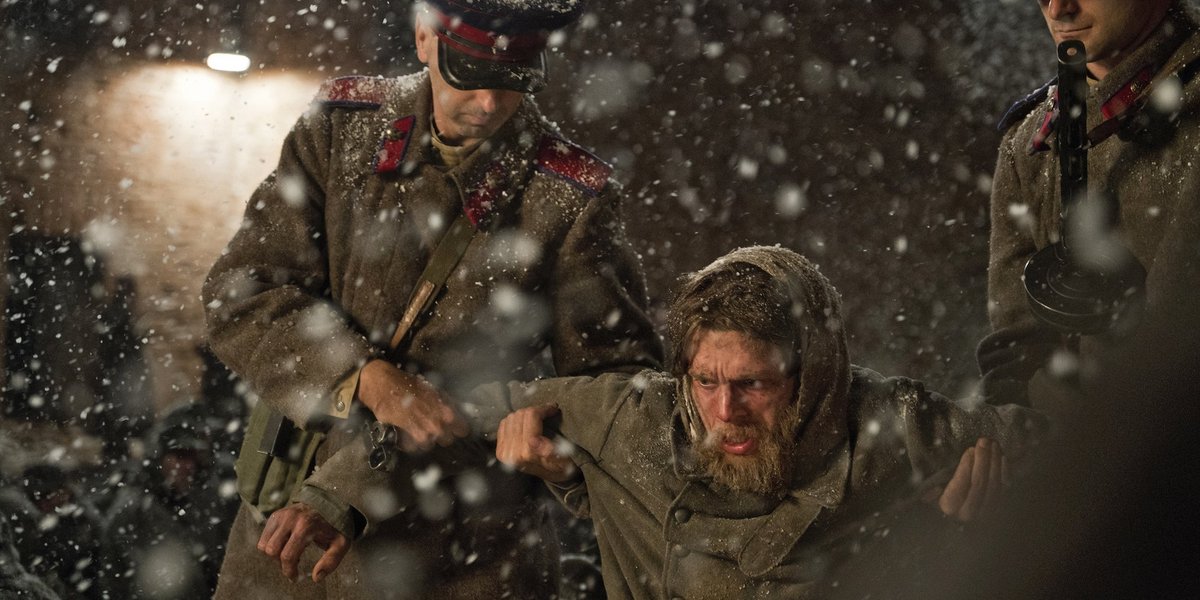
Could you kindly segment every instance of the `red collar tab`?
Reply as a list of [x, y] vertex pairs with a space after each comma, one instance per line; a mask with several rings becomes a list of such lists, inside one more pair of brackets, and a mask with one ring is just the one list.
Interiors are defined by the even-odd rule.
[[612, 167], [581, 147], [563, 139], [546, 135], [542, 140], [537, 154], [536, 167], [539, 171], [559, 177], [590, 196], [598, 195], [604, 188], [613, 171]]
[[432, 10], [438, 20], [437, 36], [455, 50], [479, 59], [501, 62], [523, 62], [536, 57], [545, 47], [548, 37], [548, 33], [541, 31], [501, 34], [472, 26], [460, 18], [448, 16], [436, 10]]
[[1105, 119], [1112, 119], [1119, 116], [1138, 103], [1142, 95], [1148, 88], [1158, 69], [1152, 65], [1148, 65], [1127, 82], [1108, 100], [1101, 107], [1101, 113]]
[[494, 209], [501, 194], [500, 186], [503, 181], [506, 170], [498, 159], [488, 169], [481, 182], [467, 193], [464, 202], [463, 209], [465, 214], [476, 229], [484, 225]]
[[[1090, 130], [1087, 135], [1089, 147], [1096, 146], [1118, 131], [1122, 123], [1128, 115], [1135, 113], [1144, 101], [1147, 92], [1157, 70], [1152, 64], [1141, 70], [1116, 92], [1101, 106], [1102, 122]], [[1033, 154], [1051, 149], [1047, 141], [1054, 132], [1059, 113], [1058, 106], [1058, 91], [1056, 86], [1051, 96], [1052, 106], [1039, 129], [1030, 140], [1029, 154]]]
[[416, 121], [415, 115], [410, 115], [396, 120], [392, 122], [383, 137], [380, 148], [376, 153], [374, 171], [378, 174], [388, 173], [397, 170], [402, 164], [411, 140], [412, 134]]
[[316, 100], [327, 106], [342, 108], [379, 108], [386, 100], [387, 80], [377, 77], [355, 76], [347, 76], [325, 81], [318, 92]]
[[1048, 111], [1041, 125], [1032, 137], [1028, 151], [1031, 155], [1051, 149], [1047, 141], [1054, 132], [1058, 114], [1057, 101], [1058, 100], [1057, 86], [1053, 93], [1052, 105], [1051, 110]]

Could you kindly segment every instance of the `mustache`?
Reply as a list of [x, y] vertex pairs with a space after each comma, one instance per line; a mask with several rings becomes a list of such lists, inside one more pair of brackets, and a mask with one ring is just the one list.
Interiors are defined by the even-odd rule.
[[706, 432], [702, 444], [708, 447], [714, 447], [728, 440], [744, 440], [749, 438], [764, 439], [770, 435], [768, 428], [761, 424], [734, 425], [726, 423], [722, 423]]

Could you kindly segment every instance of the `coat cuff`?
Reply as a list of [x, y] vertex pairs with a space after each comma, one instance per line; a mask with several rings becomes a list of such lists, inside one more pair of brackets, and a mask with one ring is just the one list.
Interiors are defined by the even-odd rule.
[[352, 405], [355, 400], [362, 370], [360, 366], [335, 385], [333, 390], [328, 408], [328, 414], [334, 418], [345, 419], [349, 417]]
[[350, 540], [356, 539], [361, 532], [360, 524], [365, 520], [350, 505], [324, 490], [314, 486], [306, 484], [293, 496], [292, 501], [307, 504], [316, 510], [322, 518]]
[[575, 475], [572, 479], [559, 483], [544, 481], [547, 487], [555, 498], [574, 516], [580, 518], [590, 518], [590, 507], [586, 482], [581, 469], [577, 467]]

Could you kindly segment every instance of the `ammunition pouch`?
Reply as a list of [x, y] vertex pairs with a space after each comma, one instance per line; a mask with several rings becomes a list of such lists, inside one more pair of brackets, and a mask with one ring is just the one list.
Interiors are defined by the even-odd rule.
[[261, 400], [253, 408], [235, 467], [239, 495], [263, 517], [287, 505], [293, 495], [313, 471], [317, 452], [326, 437], [325, 433], [302, 429]]

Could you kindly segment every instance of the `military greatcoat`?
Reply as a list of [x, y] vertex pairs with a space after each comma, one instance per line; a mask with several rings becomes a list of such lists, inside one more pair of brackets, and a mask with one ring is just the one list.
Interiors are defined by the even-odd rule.
[[[609, 167], [562, 137], [528, 98], [502, 129], [455, 168], [439, 166], [431, 148], [431, 90], [427, 73], [393, 79], [347, 78], [332, 81], [287, 136], [278, 167], [250, 198], [241, 227], [211, 271], [203, 291], [213, 352], [248, 382], [261, 399], [304, 428], [332, 428], [331, 438], [316, 455], [316, 471], [292, 500], [305, 500], [351, 537], [364, 534], [323, 587], [283, 580], [277, 564], [254, 550], [263, 518], [244, 503], [232, 531], [217, 596], [242, 598], [331, 597], [535, 597], [550, 593], [553, 545], [529, 500], [528, 480], [488, 467], [485, 449], [454, 458], [468, 478], [438, 477], [436, 459], [386, 475], [367, 469], [357, 429], [342, 428], [353, 409], [332, 392], [368, 360], [382, 355], [435, 245], [458, 214], [467, 214], [478, 230], [428, 319], [419, 325], [400, 363], [454, 395], [483, 382], [529, 377], [528, 367], [548, 346], [554, 373], [580, 375], [657, 365], [662, 350], [645, 313], [646, 290], [638, 259], [625, 236], [619, 214], [619, 190]], [[416, 497], [393, 491], [412, 484], [415, 476], [424, 484]], [[317, 554], [311, 549], [301, 566], [311, 568]]]

